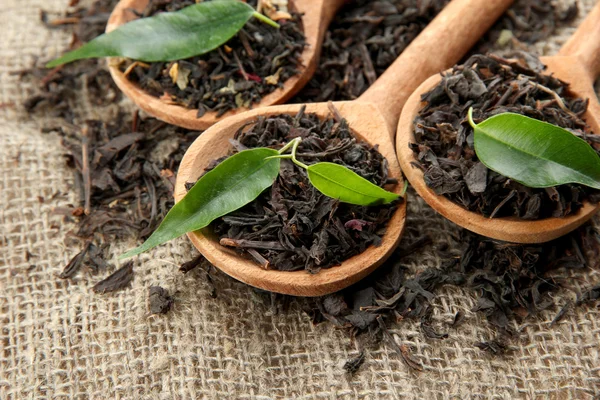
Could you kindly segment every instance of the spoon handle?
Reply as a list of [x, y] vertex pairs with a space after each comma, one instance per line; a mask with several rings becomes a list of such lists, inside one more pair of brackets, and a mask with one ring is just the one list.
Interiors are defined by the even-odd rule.
[[[333, 19], [338, 10], [346, 3], [349, 1], [347, 0], [322, 0], [321, 19], [321, 25], [325, 32], [329, 24]], [[300, 1], [306, 1], [302, 0]]]
[[492, 25], [514, 1], [512, 0], [452, 0], [401, 54], [385, 72], [358, 100], [373, 103], [379, 108], [386, 120], [393, 138], [401, 111], [410, 94], [427, 78], [432, 75], [443, 71], [458, 62], [463, 56]]
[[581, 24], [577, 30], [563, 46], [558, 55], [561, 56], [575, 56], [579, 59], [589, 76], [592, 82], [600, 75], [600, 1], [599, 1]]

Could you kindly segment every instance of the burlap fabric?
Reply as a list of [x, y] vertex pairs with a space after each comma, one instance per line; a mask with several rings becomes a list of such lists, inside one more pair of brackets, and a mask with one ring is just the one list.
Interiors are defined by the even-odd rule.
[[[53, 207], [77, 202], [71, 190], [74, 175], [65, 167], [57, 135], [39, 133], [43, 120], [29, 118], [18, 106], [33, 89], [11, 73], [31, 66], [38, 57], [45, 61], [66, 47], [70, 38], [66, 32], [46, 30], [39, 21], [39, 9], [62, 11], [68, 0], [2, 0], [0, 10], [0, 192], [0, 396], [1, 400], [42, 398], [121, 399], [247, 398], [252, 399], [291, 398], [321, 399], [380, 398], [590, 398], [600, 396], [600, 311], [594, 306], [576, 310], [553, 328], [547, 327], [558, 309], [554, 309], [514, 327], [522, 334], [507, 356], [491, 357], [472, 344], [496, 336], [482, 317], [469, 311], [474, 305], [473, 293], [455, 288], [444, 288], [435, 300], [434, 321], [448, 322], [459, 309], [467, 315], [467, 321], [444, 341], [423, 338], [416, 323], [408, 322], [394, 326], [392, 331], [397, 340], [409, 345], [426, 370], [414, 374], [387, 345], [371, 353], [358, 373], [350, 377], [341, 368], [347, 358], [357, 354], [356, 346], [344, 333], [326, 325], [313, 326], [296, 305], [277, 314], [249, 288], [219, 273], [217, 279], [218, 298], [212, 300], [202, 270], [183, 275], [177, 271], [176, 264], [189, 260], [194, 250], [183, 238], [142, 256], [135, 264], [135, 278], [131, 287], [115, 294], [96, 295], [90, 289], [100, 278], [84, 270], [67, 282], [56, 277], [78, 248], [65, 245], [70, 226], [52, 212]], [[457, 228], [439, 216], [412, 195], [406, 241], [427, 230], [438, 244], [453, 243]], [[175, 293], [176, 302], [173, 310], [165, 316], [148, 316], [147, 289], [157, 283]], [[413, 272], [442, 262], [431, 248], [405, 260]], [[572, 276], [572, 288], [577, 289], [600, 281], [600, 274], [593, 269]], [[541, 53], [552, 54], [572, 29], [565, 29], [555, 38], [538, 46]], [[84, 97], [75, 105], [91, 118], [97, 112]], [[115, 255], [134, 243], [111, 243]], [[585, 14], [596, 1], [586, 0], [581, 4]]]

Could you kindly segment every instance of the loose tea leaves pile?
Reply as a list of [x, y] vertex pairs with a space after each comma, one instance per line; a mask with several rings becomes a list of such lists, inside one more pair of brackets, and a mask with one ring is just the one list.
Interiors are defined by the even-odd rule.
[[136, 113], [131, 120], [124, 113], [119, 113], [113, 122], [88, 121], [83, 130], [83, 139], [78, 138], [78, 133], [62, 132], [64, 145], [70, 151], [66, 156], [68, 165], [75, 169], [75, 189], [79, 194], [80, 206], [62, 211], [76, 217], [79, 222], [74, 236], [85, 242], [99, 242], [98, 246], [110, 239], [144, 239], [152, 233], [173, 204], [174, 172], [188, 146], [198, 136], [198, 132], [185, 130], [151, 118], [141, 119]]
[[[27, 112], [43, 112], [50, 116], [63, 119], [70, 123], [76, 123], [78, 106], [82, 103], [80, 96], [86, 93], [91, 104], [95, 106], [106, 106], [114, 103], [122, 97], [121, 93], [114, 83], [102, 60], [84, 60], [79, 63], [60, 66], [51, 70], [36, 67], [19, 72], [21, 79], [34, 82], [37, 88], [36, 92], [26, 99], [23, 105]], [[42, 11], [41, 20], [49, 29], [58, 29], [71, 28], [73, 36], [69, 48], [73, 49], [103, 33], [110, 14], [118, 2], [117, 0], [97, 0], [89, 8], [79, 7], [59, 17], [55, 17], [46, 12]], [[48, 126], [45, 130], [52, 130], [56, 126]]]
[[580, 185], [570, 184], [543, 189], [528, 188], [486, 168], [478, 159], [474, 151], [473, 131], [465, 119], [469, 106], [474, 108], [474, 117], [478, 122], [499, 113], [510, 112], [520, 114], [566, 128], [592, 145], [600, 155], [600, 139], [586, 131], [586, 124], [581, 117], [587, 107], [587, 100], [573, 97], [568, 91], [568, 84], [543, 73], [543, 66], [538, 59], [527, 53], [518, 53], [513, 61], [496, 56], [473, 55], [465, 64], [453, 68], [452, 72], [444, 76], [439, 84], [422, 97], [426, 104], [414, 121], [416, 143], [410, 145], [419, 161], [412, 166], [423, 170], [425, 183], [439, 195], [443, 195], [467, 209], [490, 217], [513, 216], [528, 220], [535, 220], [550, 217], [562, 217], [577, 212], [586, 198], [595, 202], [599, 200], [598, 191]]
[[[385, 225], [395, 210], [397, 202], [387, 205], [364, 207], [342, 203], [321, 193], [312, 186], [304, 170], [285, 158], [281, 164], [280, 173], [274, 184], [250, 204], [213, 222], [212, 227], [220, 239], [221, 244], [233, 247], [248, 255], [264, 268], [292, 271], [305, 269], [311, 273], [340, 264], [344, 260], [363, 251], [372, 244], [378, 245], [385, 230]], [[308, 164], [324, 161], [331, 162], [345, 166], [364, 178], [379, 186], [396, 182], [388, 178], [387, 162], [376, 148], [356, 138], [345, 120], [334, 116], [322, 121], [314, 114], [305, 114], [303, 109], [296, 116], [280, 115], [266, 118], [260, 117], [256, 123], [237, 132], [234, 138], [235, 150], [239, 151], [247, 148], [264, 147], [279, 148], [297, 136], [302, 138], [296, 154], [299, 161]]]
[[320, 102], [331, 100], [349, 100], [357, 98], [373, 83], [441, 10], [450, 0], [430, 0], [426, 1], [408, 0], [386, 0], [378, 1], [356, 0], [342, 8], [331, 24], [324, 39], [319, 66], [313, 78], [292, 101], [297, 103]]
[[547, 0], [516, 0], [506, 13], [501, 17], [479, 41], [475, 47], [473, 53], [484, 54], [506, 47], [524, 50], [527, 46], [546, 39], [555, 32], [556, 28], [569, 24], [578, 16], [578, 2], [558, 2]]
[[[453, 285], [473, 289], [477, 294], [477, 303], [471, 311], [482, 313], [501, 336], [486, 342], [464, 343], [465, 346], [474, 346], [499, 354], [509, 349], [508, 343], [519, 338], [519, 334], [513, 328], [514, 322], [535, 315], [555, 305], [549, 294], [561, 289], [572, 290], [569, 280], [565, 278], [565, 271], [597, 267], [600, 254], [600, 233], [589, 223], [568, 235], [547, 243], [530, 245], [515, 244], [493, 240], [462, 230], [457, 240], [457, 247], [435, 249], [443, 261], [439, 268], [428, 268], [416, 274], [404, 266], [408, 258], [419, 260], [421, 251], [431, 252], [431, 245], [440, 246], [428, 236], [418, 237], [408, 244], [401, 245], [389, 259], [371, 275], [353, 286], [336, 293], [316, 299], [306, 300], [305, 308], [315, 323], [326, 320], [340, 327], [348, 328], [360, 340], [359, 344], [365, 348], [376, 344], [386, 336], [386, 325], [383, 321], [400, 323], [407, 318], [420, 321], [422, 335], [430, 339], [442, 340], [453, 334], [451, 330], [463, 320], [463, 314], [458, 312], [453, 320], [433, 322], [431, 318], [432, 303], [438, 289], [443, 285]], [[597, 300], [600, 292], [596, 286], [579, 295], [576, 305]], [[410, 361], [407, 347], [391, 343], [409, 367], [419, 370], [421, 365]], [[349, 362], [347, 369], [355, 371], [354, 362]]]
[[[247, 108], [260, 101], [262, 97], [283, 86], [284, 82], [300, 70], [300, 57], [305, 45], [305, 38], [301, 28], [301, 17], [296, 13], [292, 12], [289, 19], [278, 20], [281, 28], [277, 29], [257, 21], [249, 21], [239, 33], [218, 49], [200, 56], [173, 62], [157, 62], [148, 64], [131, 61], [122, 64], [121, 68], [130, 80], [137, 83], [150, 94], [190, 109], [198, 109], [197, 117], [201, 117], [207, 110], [217, 112], [219, 116], [230, 110], [243, 107]], [[144, 17], [167, 11], [176, 11], [196, 3], [194, 0], [151, 1], [140, 16]], [[248, 1], [254, 8], [258, 1]]]
[[[385, 0], [375, 1], [357, 0], [349, 3], [340, 10], [327, 31], [318, 68], [314, 76], [300, 93], [291, 100], [296, 103], [317, 102], [354, 99], [360, 96], [391, 64], [410, 43], [442, 9], [449, 0]], [[524, 48], [553, 34], [556, 28], [568, 24], [577, 16], [578, 8], [576, 2], [563, 2], [564, 7], [559, 7], [555, 2], [548, 0], [517, 0], [480, 41], [475, 52], [483, 54], [506, 46], [508, 40], [518, 44], [517, 48]]]
[[[118, 4], [119, 0], [96, 0], [88, 7], [76, 7], [75, 9], [67, 11], [63, 16], [57, 17], [53, 17], [46, 11], [42, 10], [40, 16], [41, 20], [47, 28], [52, 29], [62, 28], [69, 25], [73, 27], [73, 39], [70, 47], [73, 48], [87, 42], [104, 33], [108, 19], [115, 6]], [[71, 0], [71, 6], [77, 6], [80, 0]]]

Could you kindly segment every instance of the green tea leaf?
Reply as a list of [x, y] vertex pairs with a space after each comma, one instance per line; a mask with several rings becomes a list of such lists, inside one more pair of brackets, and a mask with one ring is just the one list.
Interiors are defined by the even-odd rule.
[[363, 178], [346, 167], [334, 163], [324, 162], [320, 162], [307, 167], [307, 171], [310, 182], [321, 192], [327, 196], [338, 199], [342, 202], [360, 205], [372, 205], [388, 203], [400, 198], [397, 194], [389, 192]]
[[186, 233], [206, 227], [215, 219], [238, 209], [254, 200], [267, 188], [271, 186], [279, 173], [280, 159], [265, 159], [278, 154], [276, 150], [265, 148], [257, 148], [240, 152], [226, 159], [211, 171], [207, 172], [177, 204], [170, 210], [154, 233], [140, 246], [120, 256], [121, 259], [134, 256]]
[[475, 151], [480, 161], [490, 169], [532, 188], [544, 188], [569, 183], [576, 183], [600, 189], [600, 158], [590, 145], [563, 128], [514, 113], [504, 113], [489, 118], [475, 126], [469, 113], [470, 122], [474, 128]]
[[178, 11], [161, 13], [151, 17], [138, 19], [125, 24], [113, 31], [98, 37], [79, 48], [68, 53], [48, 63], [46, 67], [50, 68], [80, 59], [89, 58], [120, 56], [147, 62], [180, 60], [209, 52], [223, 44], [236, 34], [253, 15], [278, 26], [272, 21], [257, 12], [249, 5], [238, 0], [213, 0], [192, 5]]

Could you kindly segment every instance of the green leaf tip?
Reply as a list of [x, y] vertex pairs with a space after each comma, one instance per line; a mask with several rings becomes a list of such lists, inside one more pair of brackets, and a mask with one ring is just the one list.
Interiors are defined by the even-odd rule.
[[171, 61], [180, 60], [204, 54], [221, 46], [239, 32], [249, 19], [253, 16], [278, 29], [278, 24], [267, 17], [256, 12], [250, 5], [238, 0], [216, 0], [197, 3], [177, 11], [160, 13], [150, 17], [133, 20], [108, 33], [99, 36], [80, 47], [46, 64], [47, 69], [81, 59], [107, 57], [123, 57], [146, 62]]
[[265, 15], [258, 12], [254, 11], [253, 16], [261, 21], [277, 29], [281, 28], [280, 27], [280, 25], [276, 22], [271, 19]]
[[502, 113], [489, 118], [474, 127], [475, 152], [479, 160], [489, 169], [532, 188], [545, 188], [570, 183], [574, 183], [600, 189], [600, 158], [594, 149], [585, 141], [577, 137], [567, 130], [560, 127], [515, 113]]

